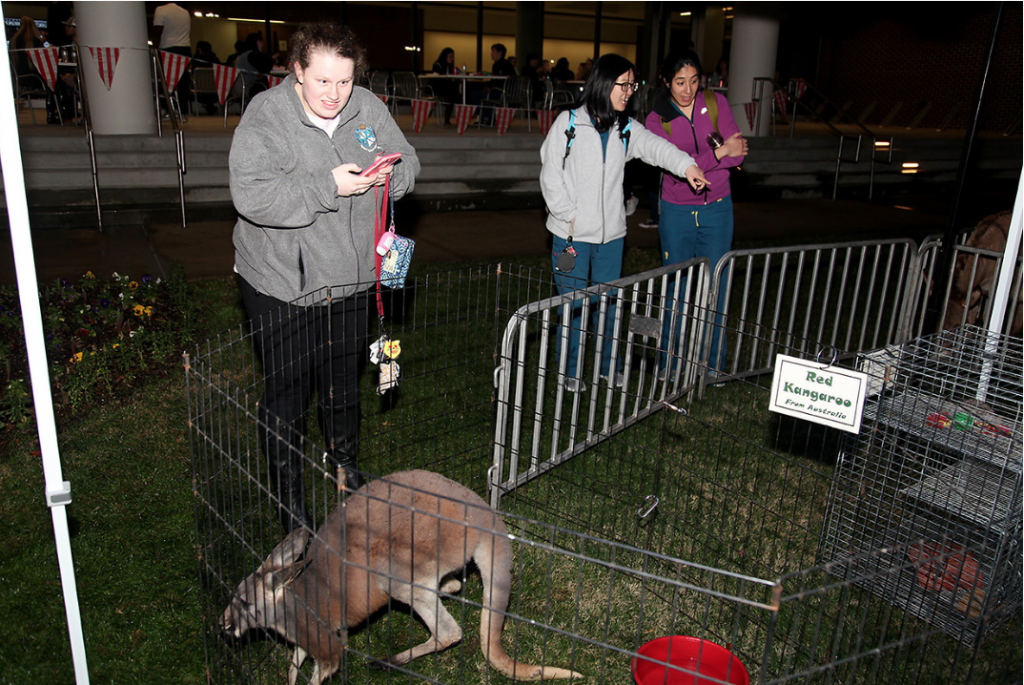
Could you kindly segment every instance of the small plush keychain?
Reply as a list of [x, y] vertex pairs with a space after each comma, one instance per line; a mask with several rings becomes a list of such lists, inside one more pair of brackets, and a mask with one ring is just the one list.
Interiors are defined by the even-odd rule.
[[370, 347], [370, 362], [379, 366], [379, 379], [377, 391], [382, 396], [387, 390], [397, 387], [401, 372], [399, 364], [395, 361], [401, 352], [401, 345], [400, 340], [392, 340], [385, 335], [381, 335]]

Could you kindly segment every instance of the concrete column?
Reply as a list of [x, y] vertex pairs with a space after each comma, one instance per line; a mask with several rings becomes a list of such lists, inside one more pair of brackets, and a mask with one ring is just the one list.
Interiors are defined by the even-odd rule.
[[723, 9], [719, 6], [705, 6], [703, 10], [694, 9], [691, 19], [691, 36], [695, 46], [694, 50], [701, 60], [703, 71], [709, 74], [715, 71], [718, 59], [723, 55], [724, 47], [725, 15]]
[[[148, 29], [144, 2], [76, 1], [74, 5], [79, 51], [79, 72], [88, 92], [90, 120], [95, 133], [109, 135], [156, 134], [156, 124], [151, 71], [148, 47]], [[103, 83], [89, 47], [117, 47], [121, 49], [112, 84], [109, 92]]]
[[745, 6], [737, 9], [733, 22], [730, 56], [728, 98], [736, 121], [745, 136], [767, 135], [769, 131], [772, 90], [770, 84], [765, 84], [759, 105], [762, 110], [760, 116], [760, 129], [755, 132], [749, 124], [745, 106], [752, 101], [754, 93], [754, 79], [762, 77], [774, 78], [775, 73], [779, 31], [779, 19], [769, 12], [759, 13], [754, 5], [748, 11]]
[[544, 15], [544, 2], [516, 2], [516, 54], [520, 69], [526, 64], [526, 55], [532, 52], [543, 57]]

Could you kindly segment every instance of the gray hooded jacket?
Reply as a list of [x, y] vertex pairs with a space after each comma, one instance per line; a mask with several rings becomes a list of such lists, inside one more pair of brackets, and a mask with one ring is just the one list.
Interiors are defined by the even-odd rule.
[[379, 153], [401, 152], [402, 160], [395, 166], [390, 186], [395, 200], [412, 191], [421, 166], [416, 154], [381, 101], [369, 91], [356, 86], [339, 117], [339, 125], [331, 138], [309, 120], [295, 91], [295, 77], [290, 75], [282, 84], [254, 97], [234, 134], [229, 159], [231, 196], [239, 216], [233, 235], [236, 271], [259, 292], [287, 302], [326, 286], [346, 286], [331, 295], [350, 296], [376, 280], [374, 242], [375, 213], [379, 211], [380, 194], [373, 189], [359, 196], [339, 197], [331, 170], [343, 163], [353, 163], [365, 169]]
[[562, 112], [554, 121], [541, 148], [542, 168], [540, 178], [541, 189], [548, 211], [546, 226], [551, 233], [562, 238], [569, 238], [571, 229], [573, 240], [596, 244], [604, 244], [625, 236], [626, 222], [623, 189], [624, 168], [627, 161], [637, 158], [684, 178], [686, 169], [695, 164], [691, 156], [666, 140], [652, 133], [634, 119], [630, 128], [628, 150], [623, 144], [617, 123], [611, 128], [606, 150], [603, 155], [600, 135], [594, 127], [586, 108], [582, 106], [576, 110], [574, 138], [569, 156], [565, 159], [569, 111]]

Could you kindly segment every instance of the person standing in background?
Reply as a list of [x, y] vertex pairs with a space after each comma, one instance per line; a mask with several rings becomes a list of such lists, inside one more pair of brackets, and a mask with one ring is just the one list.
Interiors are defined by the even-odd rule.
[[[729, 179], [731, 168], [739, 166], [748, 152], [748, 142], [742, 137], [725, 96], [700, 88], [701, 64], [696, 54], [688, 50], [665, 57], [660, 70], [662, 84], [646, 123], [647, 128], [692, 156], [707, 175], [709, 188], [694, 189], [682, 178], [667, 173], [663, 176], [658, 230], [661, 244], [663, 265], [673, 264], [704, 256], [713, 268], [732, 247], [733, 229], [733, 209]], [[726, 346], [721, 330], [722, 317], [717, 315], [712, 335], [710, 365], [712, 372], [724, 369]], [[711, 306], [722, 312], [725, 297], [722, 292], [718, 303]]]
[[[74, 23], [72, 2], [62, 1], [52, 2], [47, 9], [47, 31], [46, 42], [49, 46], [61, 48], [61, 61], [70, 61], [65, 49], [74, 44]], [[61, 124], [61, 119], [70, 120], [74, 117], [74, 89], [75, 69], [71, 67], [61, 66], [57, 68], [59, 77], [57, 81], [54, 96], [47, 101], [47, 124]]]
[[[190, 33], [191, 29], [191, 17], [188, 10], [172, 2], [155, 8], [153, 20], [152, 42], [158, 49], [191, 58], [192, 52]], [[186, 70], [181, 76], [176, 88], [179, 105], [184, 105], [188, 100], [191, 88], [191, 74]]]
[[[638, 158], [686, 179], [698, 193], [708, 184], [691, 155], [653, 134], [628, 115], [638, 86], [633, 64], [621, 55], [609, 54], [598, 58], [575, 107], [558, 115], [542, 145], [540, 183], [547, 210], [546, 228], [552, 235], [552, 264], [556, 288], [563, 296], [596, 283], [608, 283], [621, 277], [626, 221], [623, 187], [624, 167], [629, 160]], [[564, 360], [565, 375], [561, 380], [566, 391], [577, 393], [587, 391], [580, 366], [580, 333], [583, 328], [581, 300], [575, 301], [568, 331], [556, 333], [556, 354], [560, 371]], [[603, 346], [598, 375], [612, 387], [622, 387], [624, 379], [620, 371], [612, 366], [610, 341]], [[609, 305], [602, 337], [610, 334], [615, 320], [614, 303]], [[595, 305], [590, 315], [599, 314]]]

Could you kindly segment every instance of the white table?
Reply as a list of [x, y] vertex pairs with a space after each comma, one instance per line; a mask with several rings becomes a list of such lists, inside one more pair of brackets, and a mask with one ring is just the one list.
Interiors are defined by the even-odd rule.
[[480, 74], [440, 74], [428, 73], [419, 75], [418, 78], [425, 81], [440, 79], [446, 79], [458, 81], [461, 92], [462, 100], [462, 104], [466, 105], [466, 95], [467, 91], [466, 84], [470, 81], [489, 82], [497, 80], [503, 81], [509, 77], [503, 76]]

